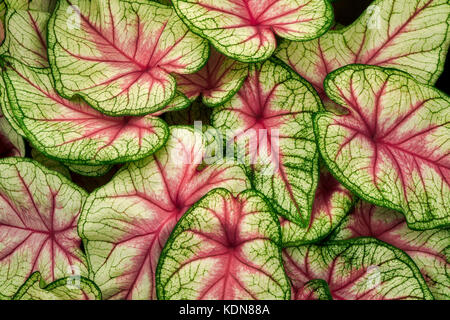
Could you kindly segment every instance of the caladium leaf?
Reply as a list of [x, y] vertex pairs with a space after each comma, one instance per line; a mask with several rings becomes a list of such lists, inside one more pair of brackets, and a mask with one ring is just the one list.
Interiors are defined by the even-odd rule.
[[79, 276], [67, 277], [57, 280], [47, 285], [39, 272], [35, 272], [30, 277], [21, 287], [18, 292], [14, 295], [13, 300], [101, 300], [101, 293], [98, 287], [90, 280], [84, 277]]
[[329, 289], [328, 285], [326, 281], [321, 279], [315, 279], [309, 281], [300, 289], [296, 290], [295, 294], [297, 294], [291, 298], [295, 300], [332, 300], [332, 296]]
[[158, 260], [163, 247], [177, 221], [190, 207], [210, 190], [219, 187], [227, 188], [235, 194], [251, 187], [243, 169], [237, 165], [224, 162], [217, 164], [201, 164], [206, 150], [206, 140], [202, 133], [188, 127], [172, 127], [170, 137], [166, 145], [151, 157], [125, 165], [107, 185], [94, 191], [87, 200], [79, 223], [79, 232], [85, 241], [85, 245], [93, 272], [93, 280], [101, 288], [104, 299], [156, 299], [154, 276]]
[[180, 75], [176, 75], [177, 87], [180, 91], [186, 95], [191, 101], [196, 99], [200, 95], [202, 95], [202, 102], [206, 105], [212, 107], [218, 106], [223, 104], [227, 101], [239, 90], [245, 79], [248, 73], [248, 65], [226, 57], [218, 52], [212, 47], [210, 56], [206, 65], [199, 71], [193, 74]]
[[325, 167], [321, 167], [318, 185], [315, 193], [315, 197], [313, 205], [312, 212], [308, 226], [305, 228], [287, 219], [280, 217], [282, 237], [282, 242], [283, 246], [291, 246], [317, 242], [321, 240], [331, 233], [342, 221], [347, 215], [354, 203], [354, 198], [350, 191], [340, 184], [329, 172]]
[[48, 156], [55, 158], [64, 162], [68, 161], [75, 164], [92, 165], [117, 163], [140, 159], [153, 153], [163, 145], [168, 136], [168, 128], [164, 121], [151, 115], [143, 117], [112, 117], [106, 116], [93, 109], [79, 98], [72, 100], [65, 99], [59, 96], [54, 88], [49, 69], [41, 69], [28, 67], [9, 58], [5, 58], [3, 77], [7, 87], [9, 102], [13, 113], [27, 137], [35, 147]]
[[69, 169], [60, 162], [47, 157], [42, 153], [36, 149], [32, 149], [31, 154], [32, 158], [47, 168], [51, 170], [59, 172], [70, 180], [71, 178], [70, 172]]
[[[66, 0], [59, 1], [50, 21], [48, 37], [49, 45], [49, 56], [58, 91], [66, 97], [78, 95], [84, 98], [90, 105], [106, 114], [114, 116], [125, 115], [142, 115], [155, 112], [168, 105], [175, 95], [176, 85], [174, 74], [183, 74], [197, 72], [206, 62], [209, 52], [207, 41], [190, 32], [171, 7], [148, 1], [104, 0]], [[71, 17], [75, 17], [76, 26], [67, 27]]]
[[49, 12], [51, 13], [55, 7], [57, 0], [5, 0], [8, 9], [25, 10], [31, 10], [36, 11]]
[[296, 297], [302, 297], [310, 291], [311, 287], [305, 286], [310, 280], [321, 279], [327, 282], [332, 298], [336, 300], [388, 300], [421, 299], [432, 300], [433, 296], [429, 290], [417, 267], [409, 257], [402, 251], [382, 242], [372, 238], [360, 238], [344, 241], [329, 242], [322, 245], [311, 245], [287, 248], [283, 250], [283, 259], [286, 272], [291, 281]]
[[[23, 139], [14, 129], [11, 125], [8, 120], [3, 113], [4, 96], [5, 94], [4, 89], [0, 88], [0, 104], [3, 108], [0, 108], [0, 158], [15, 156], [24, 157], [25, 155], [25, 145]], [[0, 82], [3, 83], [2, 79], [0, 79]], [[2, 86], [0, 83], [0, 87]]]
[[363, 236], [371, 236], [390, 244], [406, 252], [413, 260], [420, 270], [428, 286], [436, 299], [442, 299], [446, 300], [450, 299], [450, 229], [438, 229], [422, 231], [417, 231], [409, 229], [403, 215], [390, 209], [375, 206], [364, 201], [360, 201], [357, 205], [352, 213], [343, 222], [335, 232], [333, 239], [342, 240]]
[[170, 125], [194, 125], [196, 121], [201, 122], [202, 125], [210, 125], [210, 118], [212, 109], [207, 107], [200, 102], [194, 101], [192, 105], [189, 108], [177, 111], [165, 113], [164, 116], [165, 121]]
[[87, 275], [87, 270], [85, 258], [80, 248], [81, 240], [77, 233], [77, 222], [83, 203], [87, 197], [87, 193], [74, 185], [63, 176], [42, 166], [37, 162], [23, 158], [6, 158], [0, 160], [0, 292], [6, 297], [12, 297], [33, 271], [40, 271], [44, 280], [50, 282], [69, 275], [75, 271], [82, 276]]
[[276, 47], [275, 35], [288, 39], [298, 41], [310, 40], [320, 36], [328, 30], [332, 22], [333, 16], [332, 8], [328, 0], [225, 0], [221, 1], [199, 0], [173, 0], [173, 5], [178, 14], [192, 31], [208, 39], [214, 47], [224, 54], [234, 59], [244, 62], [253, 62], [265, 60], [272, 55]]
[[161, 254], [156, 276], [158, 298], [166, 300], [236, 300], [261, 299], [280, 300], [289, 299], [291, 287], [283, 269], [280, 246], [281, 235], [276, 215], [271, 212], [271, 207], [257, 192], [250, 190], [244, 192], [235, 197], [226, 189], [215, 189], [210, 192], [190, 209], [177, 224]]
[[97, 177], [105, 175], [106, 173], [110, 171], [113, 166], [111, 165], [103, 165], [97, 166], [85, 165], [81, 165], [67, 164], [67, 167], [72, 171], [76, 173], [84, 176], [93, 177]]
[[[279, 46], [275, 55], [286, 63], [314, 86], [322, 98], [326, 98], [323, 86], [323, 82], [327, 74], [343, 66], [355, 63], [375, 65], [400, 69], [409, 73], [422, 82], [433, 84], [442, 72], [444, 67], [445, 58], [450, 42], [448, 21], [450, 8], [449, 0], [375, 0], [352, 25], [336, 30], [331, 30], [321, 37], [312, 41], [302, 42], [283, 41]], [[325, 106], [333, 108], [333, 103], [328, 99], [324, 99]]]
[[335, 115], [331, 113], [322, 113], [315, 118], [315, 128], [321, 154], [334, 176], [362, 199], [378, 205], [403, 212], [410, 227], [416, 229], [429, 229], [450, 224], [450, 188], [449, 184], [450, 174], [450, 125], [450, 98], [434, 88], [421, 84], [405, 73], [399, 71], [372, 66], [350, 65], [335, 71], [328, 76], [325, 82], [327, 94], [337, 103], [345, 107], [349, 114], [344, 115]]
[[5, 41], [2, 47], [2, 54], [11, 56], [29, 66], [36, 67], [48, 67], [47, 48], [46, 40], [47, 24], [50, 17], [50, 13], [41, 11], [21, 10], [8, 9], [8, 12], [5, 18], [7, 28]]
[[256, 64], [250, 72], [248, 77], [240, 90], [229, 102], [214, 110], [211, 119], [212, 125], [219, 129], [230, 145], [234, 141], [238, 152], [244, 156], [243, 161], [251, 168], [253, 176], [253, 182], [256, 189], [268, 197], [279, 213], [294, 222], [303, 225], [308, 224], [318, 178], [318, 152], [315, 141], [312, 122], [313, 113], [319, 111], [321, 107], [319, 98], [312, 87], [305, 81], [279, 64], [269, 60], [261, 64]]

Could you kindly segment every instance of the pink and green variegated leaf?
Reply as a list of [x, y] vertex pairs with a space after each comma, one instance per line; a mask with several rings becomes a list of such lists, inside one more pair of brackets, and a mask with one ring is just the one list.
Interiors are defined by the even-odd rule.
[[354, 203], [354, 198], [350, 191], [340, 184], [329, 172], [324, 166], [320, 171], [318, 186], [316, 190], [315, 195], [312, 212], [308, 226], [305, 228], [287, 219], [280, 217], [281, 230], [282, 234], [282, 243], [283, 247], [317, 242], [323, 239], [331, 233], [342, 221], [347, 215]]
[[311, 213], [313, 200], [318, 178], [318, 152], [315, 141], [312, 118], [314, 112], [320, 111], [321, 105], [319, 98], [312, 87], [305, 81], [283, 66], [269, 60], [253, 67], [242, 87], [231, 100], [213, 111], [211, 119], [213, 126], [219, 129], [231, 146], [234, 140], [238, 155], [253, 172], [253, 182], [256, 189], [268, 197], [277, 211], [288, 219], [301, 225], [307, 225]]
[[84, 277], [78, 276], [66, 277], [55, 281], [47, 285], [39, 272], [35, 272], [30, 277], [21, 287], [18, 292], [14, 295], [13, 300], [91, 300], [101, 300], [101, 293], [98, 287], [90, 280]]
[[313, 39], [320, 36], [328, 30], [332, 22], [333, 16], [332, 8], [328, 0], [224, 0], [220, 1], [204, 0], [173, 0], [173, 5], [179, 16], [189, 27], [192, 31], [209, 40], [215, 48], [225, 55], [242, 62], [252, 62], [263, 61], [272, 55], [276, 47], [276, 40], [275, 35], [291, 40], [302, 41]]
[[226, 188], [236, 194], [251, 187], [243, 169], [238, 165], [223, 163], [205, 165], [202, 161], [206, 150], [206, 137], [200, 132], [188, 127], [172, 127], [170, 137], [166, 145], [151, 157], [129, 164], [121, 169], [109, 184], [94, 191], [87, 200], [79, 223], [79, 232], [83, 239], [93, 273], [92, 278], [101, 289], [105, 299], [156, 299], [155, 282], [155, 272], [161, 251], [172, 230], [177, 222], [189, 208], [210, 190], [220, 187]]
[[271, 207], [257, 191], [248, 190], [235, 197], [226, 189], [215, 189], [210, 192], [190, 209], [177, 224], [161, 254], [156, 275], [158, 299], [169, 300], [288, 300], [291, 288], [283, 268], [280, 246], [281, 235], [276, 215], [271, 212]]
[[407, 300], [411, 299], [426, 300], [432, 300], [433, 297], [417, 267], [411, 259], [404, 252], [385, 243], [372, 238], [361, 238], [343, 241], [331, 241], [321, 245], [311, 245], [287, 248], [283, 250], [283, 259], [286, 272], [291, 281], [295, 293], [294, 297], [302, 298], [311, 291], [311, 286], [305, 286], [310, 280], [321, 279], [326, 281], [332, 299], [337, 300]]
[[51, 13], [55, 7], [57, 0], [5, 0], [6, 6], [7, 4], [8, 9], [23, 10], [29, 10], [47, 12]]
[[448, 21], [450, 12], [450, 3], [446, 0], [377, 0], [350, 26], [330, 31], [320, 38], [306, 42], [283, 41], [279, 46], [275, 55], [286, 63], [315, 87], [327, 107], [333, 110], [334, 103], [325, 96], [323, 82], [327, 74], [343, 66], [355, 63], [375, 65], [399, 69], [409, 73], [422, 82], [434, 84], [444, 69], [445, 58], [450, 42]]
[[83, 204], [88, 194], [76, 186], [63, 176], [42, 166], [35, 161], [23, 158], [6, 158], [0, 160], [0, 291], [4, 297], [12, 297], [31, 274], [35, 271], [40, 271], [44, 280], [49, 283], [72, 274], [72, 270], [77, 270], [81, 276], [87, 275], [87, 266], [84, 255], [80, 249], [81, 241], [77, 233], [77, 221]]
[[409, 229], [403, 215], [390, 209], [378, 207], [361, 200], [357, 205], [352, 213], [343, 222], [334, 234], [333, 239], [342, 240], [363, 236], [370, 236], [376, 238], [392, 245], [406, 252], [413, 260], [421, 272], [428, 286], [436, 299], [450, 300], [450, 229], [438, 229], [422, 231], [417, 231]]
[[9, 9], [5, 18], [6, 26], [6, 36], [4, 44], [2, 46], [2, 54], [11, 56], [29, 66], [36, 67], [48, 67], [47, 50], [46, 40], [47, 24], [50, 17], [50, 13], [40, 11], [20, 10]]
[[93, 109], [79, 98], [72, 100], [65, 99], [59, 96], [54, 88], [49, 69], [41, 69], [28, 67], [11, 59], [7, 59], [4, 64], [5, 71], [3, 73], [10, 105], [14, 116], [19, 123], [26, 136], [34, 146], [46, 155], [64, 162], [87, 165], [110, 164], [141, 159], [156, 151], [164, 144], [168, 136], [168, 128], [164, 121], [151, 115], [143, 117], [112, 117], [106, 116]]
[[210, 125], [210, 118], [212, 109], [207, 107], [198, 101], [194, 101], [189, 108], [177, 111], [165, 113], [164, 117], [165, 121], [170, 125], [194, 125], [196, 121], [201, 122], [202, 125]]
[[192, 101], [201, 95], [203, 104], [211, 107], [215, 107], [223, 104], [231, 98], [240, 88], [248, 74], [248, 65], [226, 57], [218, 52], [212, 47], [210, 56], [206, 65], [199, 71], [193, 74], [180, 75], [176, 75], [177, 87], [180, 91], [186, 95], [188, 99]]
[[326, 281], [321, 279], [315, 279], [311, 280], [304, 284], [302, 288], [298, 289], [293, 293], [292, 298], [294, 300], [331, 300], [333, 299]]
[[[190, 32], [171, 7], [148, 1], [102, 0], [66, 0], [59, 1], [48, 26], [49, 58], [58, 91], [66, 97], [81, 96], [93, 107], [111, 116], [128, 115], [142, 115], [155, 112], [165, 107], [174, 97], [176, 90], [176, 83], [174, 75], [197, 72], [206, 62], [209, 52], [207, 41]], [[67, 27], [68, 21], [72, 16], [79, 26]]]
[[328, 112], [316, 115], [315, 128], [321, 153], [327, 165], [336, 178], [361, 198], [369, 202], [403, 212], [410, 227], [416, 229], [429, 229], [450, 224], [450, 98], [436, 89], [420, 83], [405, 73], [391, 69], [387, 69], [374, 66], [350, 65], [337, 70], [329, 75], [325, 82], [326, 93], [337, 103], [345, 107], [348, 113], [344, 115], [335, 115]]

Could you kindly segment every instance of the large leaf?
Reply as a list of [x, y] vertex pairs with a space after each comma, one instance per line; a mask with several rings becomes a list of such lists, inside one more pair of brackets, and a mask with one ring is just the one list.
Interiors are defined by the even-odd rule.
[[295, 294], [294, 298], [301, 298], [310, 291], [311, 287], [307, 282], [317, 279], [321, 279], [327, 282], [332, 298], [338, 300], [375, 300], [434, 299], [417, 267], [409, 257], [402, 251], [375, 239], [365, 238], [352, 240], [331, 242], [323, 245], [311, 245], [287, 248], [283, 250], [284, 265], [288, 276], [291, 280]]
[[405, 73], [391, 69], [357, 65], [352, 65], [340, 69], [330, 74], [325, 81], [326, 93], [337, 103], [345, 107], [348, 113], [340, 116], [329, 113], [319, 114], [315, 120], [315, 128], [320, 150], [324, 159], [334, 176], [361, 198], [378, 205], [391, 208], [404, 213], [409, 226], [415, 229], [428, 229], [450, 224], [450, 124], [450, 98], [434, 88], [421, 84]]
[[78, 276], [59, 279], [49, 284], [46, 284], [39, 272], [35, 272], [30, 277], [21, 287], [18, 292], [14, 295], [13, 300], [91, 300], [101, 300], [101, 293], [98, 287], [90, 280], [84, 277]]
[[361, 200], [357, 205], [352, 213], [344, 221], [335, 233], [332, 239], [348, 239], [363, 236], [371, 236], [390, 244], [406, 252], [413, 260], [420, 270], [423, 276], [435, 298], [448, 300], [450, 297], [450, 229], [440, 229], [421, 231], [417, 231], [409, 229], [403, 215], [390, 209], [378, 207]]
[[105, 299], [156, 299], [154, 276], [158, 260], [163, 247], [177, 221], [192, 205], [213, 188], [224, 187], [236, 194], [250, 186], [243, 169], [236, 165], [226, 163], [206, 165], [201, 163], [206, 151], [206, 141], [202, 133], [187, 127], [172, 127], [170, 137], [166, 145], [152, 157], [124, 166], [108, 185], [95, 190], [89, 197], [84, 207], [79, 226], [79, 233], [85, 240], [86, 248], [93, 272], [93, 279], [101, 289]]
[[235, 197], [226, 189], [215, 189], [194, 205], [177, 224], [161, 254], [156, 275], [158, 298], [168, 300], [236, 300], [289, 299], [291, 289], [282, 264], [280, 245], [281, 235], [276, 215], [271, 212], [270, 206], [257, 192], [250, 190], [244, 192]]
[[93, 109], [80, 99], [68, 100], [59, 96], [54, 88], [49, 69], [41, 69], [28, 67], [11, 59], [7, 59], [5, 63], [5, 72], [2, 73], [7, 87], [9, 101], [13, 113], [27, 137], [35, 147], [48, 156], [64, 161], [87, 165], [115, 163], [140, 159], [153, 153], [163, 145], [168, 136], [168, 129], [164, 121], [151, 115], [143, 117], [112, 117], [106, 116]]
[[248, 65], [226, 57], [219, 53], [213, 48], [211, 48], [211, 53], [207, 64], [199, 71], [193, 74], [181, 75], [176, 75], [177, 87], [184, 94], [192, 101], [202, 94], [202, 102], [206, 105], [212, 107], [218, 106], [223, 104], [231, 98], [240, 88], [248, 73]]
[[305, 228], [287, 219], [280, 217], [282, 237], [282, 246], [288, 246], [299, 245], [318, 242], [331, 233], [342, 221], [347, 215], [354, 203], [354, 198], [350, 192], [345, 188], [322, 166], [320, 173], [318, 186], [316, 190], [315, 195], [312, 212], [308, 226]]
[[[183, 74], [196, 72], [205, 64], [209, 51], [207, 42], [189, 31], [171, 8], [154, 2], [146, 1], [102, 0], [71, 0], [59, 1], [50, 21], [48, 37], [49, 45], [49, 56], [58, 91], [67, 97], [81, 95], [90, 105], [108, 115], [141, 115], [158, 111], [167, 105], [174, 97], [176, 88], [175, 74]], [[75, 25], [69, 27], [70, 19], [74, 20]]]
[[213, 111], [211, 120], [214, 127], [218, 128], [229, 144], [236, 142], [236, 149], [245, 156], [244, 162], [252, 169], [255, 188], [269, 198], [279, 213], [294, 222], [304, 225], [308, 224], [318, 178], [318, 152], [315, 141], [312, 120], [313, 113], [319, 110], [321, 105], [319, 98], [312, 87], [305, 81], [282, 66], [269, 60], [263, 63], [254, 66], [240, 91], [228, 102], [221, 107]]
[[327, 0], [224, 0], [220, 1], [202, 0], [174, 0], [173, 4], [177, 13], [189, 27], [192, 31], [208, 39], [214, 47], [224, 54], [234, 59], [244, 62], [253, 62], [265, 60], [272, 55], [276, 47], [275, 35], [288, 39], [297, 41], [314, 39], [327, 31], [331, 24], [333, 16], [332, 8]]
[[77, 233], [77, 221], [87, 194], [60, 174], [43, 167], [36, 162], [25, 158], [8, 158], [0, 160], [0, 294], [6, 297], [12, 297], [33, 271], [40, 271], [44, 280], [50, 282], [72, 274], [73, 270], [77, 271], [81, 276], [86, 275], [87, 269], [84, 256], [80, 248], [81, 241]]
[[[442, 72], [444, 68], [445, 57], [450, 43], [448, 24], [450, 8], [449, 0], [376, 0], [371, 5], [353, 24], [347, 27], [329, 31], [323, 37], [307, 42], [282, 41], [275, 55], [288, 64], [300, 75], [313, 84], [321, 97], [326, 98], [324, 93], [323, 82], [327, 74], [345, 65], [356, 63], [375, 65], [400, 69], [409, 73], [421, 81], [434, 83]], [[334, 104], [329, 100], [325, 99], [327, 107]]]

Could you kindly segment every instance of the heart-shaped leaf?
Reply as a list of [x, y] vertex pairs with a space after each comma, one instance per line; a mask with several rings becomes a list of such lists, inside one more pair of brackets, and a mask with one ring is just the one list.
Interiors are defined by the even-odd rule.
[[177, 224], [161, 254], [156, 276], [158, 298], [172, 300], [205, 300], [289, 299], [290, 287], [282, 266], [280, 245], [281, 235], [276, 215], [271, 212], [270, 206], [257, 192], [250, 190], [244, 192], [235, 197], [226, 189], [214, 189], [192, 207]]
[[355, 63], [375, 65], [400, 69], [409, 73], [422, 82], [433, 84], [442, 72], [444, 67], [445, 58], [450, 42], [448, 21], [450, 8], [449, 0], [375, 0], [352, 25], [328, 32], [320, 38], [306, 42], [282, 41], [275, 55], [282, 60], [313, 85], [324, 100], [325, 105], [332, 107], [333, 103], [324, 94], [323, 82], [327, 74], [343, 66]]
[[151, 115], [143, 117], [112, 117], [106, 116], [93, 109], [80, 99], [68, 100], [59, 96], [53, 87], [50, 70], [28, 67], [9, 58], [5, 58], [5, 70], [2, 74], [6, 85], [10, 106], [15, 117], [26, 136], [36, 148], [48, 156], [61, 160], [86, 165], [93, 165], [124, 162], [140, 159], [153, 153], [163, 145], [168, 136], [168, 128], [164, 121]]
[[282, 243], [283, 247], [287, 246], [291, 246], [317, 242], [321, 240], [331, 233], [344, 219], [354, 203], [354, 198], [351, 193], [338, 182], [328, 171], [325, 167], [321, 167], [318, 186], [315, 193], [315, 197], [309, 224], [305, 229], [301, 226], [282, 217], [280, 218], [282, 237]]
[[433, 296], [429, 290], [417, 267], [409, 257], [402, 251], [375, 239], [369, 238], [361, 238], [351, 240], [330, 242], [322, 245], [312, 245], [287, 248], [283, 250], [283, 257], [285, 269], [293, 285], [294, 298], [301, 298], [310, 292], [311, 286], [306, 286], [310, 280], [320, 279], [326, 281], [332, 298], [336, 300], [389, 300], [420, 299], [432, 300]]
[[80, 248], [81, 241], [77, 233], [77, 221], [83, 204], [87, 196], [86, 192], [77, 187], [63, 176], [40, 165], [36, 162], [25, 158], [6, 158], [0, 160], [0, 290], [1, 296], [12, 297], [29, 276], [35, 271], [40, 271], [44, 280], [50, 282], [69, 275], [75, 270], [82, 276], [87, 274], [85, 258]]
[[49, 284], [45, 284], [45, 282], [42, 278], [39, 272], [35, 272], [30, 277], [21, 287], [18, 292], [14, 295], [13, 300], [91, 300], [101, 300], [101, 293], [98, 287], [90, 280], [84, 277], [79, 276], [67, 277], [57, 280]]
[[320, 36], [328, 30], [331, 24], [333, 17], [332, 7], [327, 0], [224, 0], [220, 1], [200, 0], [174, 0], [173, 5], [178, 14], [192, 31], [209, 40], [215, 48], [224, 54], [234, 59], [244, 62], [253, 62], [265, 60], [272, 55], [276, 47], [275, 35], [288, 39], [298, 41], [310, 40]]
[[450, 224], [450, 188], [449, 184], [450, 176], [450, 98], [434, 88], [421, 84], [405, 73], [399, 71], [372, 66], [350, 65], [335, 71], [328, 76], [325, 82], [326, 93], [337, 103], [345, 107], [348, 113], [344, 115], [335, 115], [331, 113], [322, 113], [315, 118], [315, 129], [321, 154], [334, 176], [362, 199], [381, 206], [404, 212], [409, 226], [415, 229], [429, 229]]
[[390, 209], [375, 206], [364, 201], [360, 201], [357, 205], [352, 213], [343, 222], [335, 232], [333, 239], [342, 240], [363, 236], [370, 236], [376, 238], [392, 245], [406, 252], [413, 260], [420, 270], [431, 291], [436, 299], [441, 299], [446, 300], [450, 299], [450, 229], [438, 229], [422, 231], [417, 231], [409, 229], [403, 215]]
[[65, 0], [59, 1], [48, 26], [49, 56], [58, 91], [66, 97], [78, 95], [84, 98], [90, 105], [106, 114], [113, 116], [126, 115], [142, 115], [155, 112], [166, 106], [174, 97], [176, 90], [176, 82], [173, 75], [197, 72], [207, 60], [209, 49], [207, 42], [189, 31], [177, 16], [172, 8], [150, 1], [105, 0]]
[[163, 247], [177, 221], [190, 207], [210, 190], [219, 187], [226, 188], [236, 194], [250, 186], [243, 169], [237, 165], [224, 163], [220, 164], [202, 164], [206, 149], [206, 137], [200, 132], [188, 127], [172, 127], [170, 137], [166, 145], [153, 156], [138, 162], [131, 163], [121, 169], [111, 182], [93, 192], [85, 204], [79, 226], [79, 233], [85, 239], [87, 254], [93, 270], [93, 279], [101, 289], [105, 299], [156, 299], [154, 276], [158, 260]]
[[212, 47], [210, 56], [206, 65], [199, 71], [193, 74], [180, 75], [176, 75], [177, 87], [180, 91], [186, 95], [189, 100], [193, 101], [200, 95], [202, 95], [202, 102], [206, 105], [212, 107], [218, 106], [223, 104], [231, 98], [240, 88], [248, 73], [248, 65], [226, 57], [219, 53]]
[[244, 161], [252, 171], [255, 188], [269, 198], [277, 211], [292, 221], [305, 226], [309, 221], [313, 200], [318, 178], [318, 156], [313, 129], [312, 118], [313, 113], [319, 111], [321, 104], [319, 98], [312, 87], [305, 81], [284, 67], [269, 60], [253, 67], [239, 92], [227, 103], [213, 111], [211, 120], [214, 127], [218, 128], [229, 144], [236, 143], [236, 149], [245, 157]]

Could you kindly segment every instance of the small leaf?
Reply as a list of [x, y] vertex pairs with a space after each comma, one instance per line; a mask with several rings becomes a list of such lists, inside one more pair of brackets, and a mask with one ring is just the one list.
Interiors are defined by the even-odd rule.
[[335, 232], [333, 240], [343, 240], [363, 236], [370, 236], [390, 244], [402, 250], [410, 256], [421, 272], [428, 286], [436, 299], [450, 300], [450, 229], [438, 229], [422, 231], [417, 231], [409, 229], [403, 215], [390, 209], [378, 207], [360, 200], [352, 213], [346, 218]]
[[311, 280], [320, 279], [326, 281], [333, 300], [402, 300], [407, 299], [432, 300], [433, 297], [420, 273], [419, 269], [405, 253], [398, 249], [372, 238], [361, 238], [352, 240], [329, 242], [322, 245], [312, 245], [287, 248], [283, 250], [284, 265], [288, 276], [291, 280], [296, 297], [302, 298], [309, 293], [311, 288], [305, 285]]
[[321, 279], [315, 279], [309, 281], [300, 289], [296, 291], [297, 296], [292, 298], [295, 300], [331, 300], [333, 299], [328, 286], [327, 282]]
[[310, 40], [320, 36], [328, 30], [331, 24], [333, 17], [332, 7], [327, 0], [225, 0], [218, 1], [201, 0], [173, 0], [173, 5], [178, 14], [192, 31], [208, 39], [217, 50], [234, 59], [244, 62], [252, 62], [263, 61], [272, 55], [276, 47], [275, 35], [288, 39], [298, 41]]
[[136, 116], [155, 112], [165, 107], [174, 97], [176, 89], [176, 82], [173, 75], [197, 72], [206, 62], [209, 50], [207, 42], [189, 31], [177, 16], [172, 8], [148, 1], [102, 0], [80, 0], [70, 1], [59, 1], [49, 24], [49, 58], [58, 91], [66, 97], [81, 96], [92, 106], [103, 113], [113, 116], [130, 115]]
[[194, 101], [198, 96], [202, 95], [202, 103], [210, 107], [215, 107], [223, 104], [236, 94], [242, 85], [248, 73], [248, 65], [231, 59], [224, 56], [218, 52], [212, 47], [210, 56], [206, 65], [199, 71], [193, 74], [180, 75], [176, 75], [177, 87], [180, 91], [186, 95], [189, 100]]
[[85, 241], [86, 249], [93, 271], [93, 280], [101, 288], [104, 299], [156, 299], [155, 284], [154, 278], [157, 264], [161, 251], [173, 228], [177, 222], [189, 208], [210, 190], [219, 187], [227, 188], [234, 193], [250, 188], [250, 184], [243, 169], [237, 165], [225, 163], [201, 165], [206, 151], [206, 137], [200, 132], [188, 127], [172, 127], [170, 137], [166, 145], [153, 156], [124, 166], [108, 184], [92, 192], [84, 207], [78, 230]]
[[290, 286], [283, 269], [279, 246], [281, 237], [276, 215], [272, 213], [270, 207], [256, 191], [248, 190], [235, 197], [226, 189], [214, 189], [192, 207], [177, 224], [161, 254], [156, 276], [158, 298], [166, 300], [260, 300], [264, 299], [277, 300], [289, 299]]
[[16, 294], [14, 295], [13, 300], [101, 300], [101, 293], [97, 286], [90, 280], [84, 277], [68, 277], [56, 280], [50, 284], [46, 285], [39, 272], [35, 272], [30, 277], [22, 286]]
[[80, 248], [81, 240], [77, 233], [77, 221], [87, 194], [64, 177], [58, 173], [50, 170], [31, 160], [23, 158], [6, 158], [0, 160], [0, 292], [7, 297], [12, 297], [29, 276], [35, 271], [40, 271], [44, 280], [50, 282], [72, 274], [72, 270], [77, 270], [81, 276], [87, 275], [87, 270], [85, 258]]
[[377, 205], [403, 212], [410, 227], [421, 230], [450, 225], [450, 188], [449, 184], [450, 170], [450, 101], [449, 97], [434, 88], [421, 84], [405, 73], [391, 69], [358, 65], [351, 65], [335, 71], [328, 76], [325, 82], [326, 93], [337, 103], [345, 107], [348, 115], [335, 115], [331, 113], [318, 114], [315, 120], [315, 129], [321, 154], [334, 176], [361, 198]]

